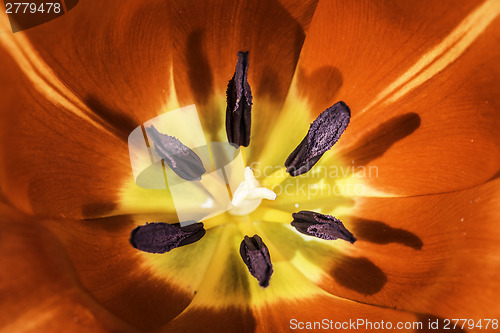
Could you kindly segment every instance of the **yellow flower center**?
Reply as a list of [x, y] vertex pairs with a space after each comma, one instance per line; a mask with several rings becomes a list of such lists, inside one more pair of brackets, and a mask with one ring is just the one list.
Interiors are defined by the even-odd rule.
[[[303, 138], [313, 118], [309, 112], [311, 105], [303, 98], [294, 97], [289, 99], [271, 128], [265, 126], [270, 120], [256, 116], [252, 134], [252, 143], [247, 147], [240, 147], [244, 161], [236, 173], [241, 177], [231, 192], [233, 209], [201, 221], [206, 229], [206, 235], [195, 243], [180, 247], [161, 255], [136, 251], [143, 265], [137, 269], [151, 270], [153, 275], [179, 287], [184, 293], [195, 294], [191, 306], [224, 308], [229, 305], [233, 306], [264, 305], [282, 299], [298, 298], [327, 293], [316, 285], [328, 273], [323, 270], [342, 253], [352, 251], [352, 245], [343, 241], [329, 241], [310, 237], [299, 233], [291, 226], [292, 214], [301, 210], [309, 210], [333, 215], [345, 221], [355, 207], [353, 199], [359, 196], [382, 195], [369, 187], [357, 170], [333, 151], [327, 152], [314, 168], [306, 174], [295, 177], [290, 177], [283, 164], [289, 154]], [[134, 214], [138, 227], [146, 222], [159, 221], [174, 223], [178, 220], [170, 189], [152, 189], [140, 188], [132, 179], [122, 187], [121, 204], [119, 210], [122, 214]], [[259, 234], [269, 249], [274, 270], [269, 286], [263, 289], [249, 273], [239, 254], [240, 244], [245, 235]], [[225, 129], [221, 127], [209, 138], [211, 142], [223, 142], [226, 137]], [[220, 94], [212, 106], [223, 114], [226, 99]], [[256, 106], [256, 115], [262, 109], [274, 109], [272, 104], [260, 101]], [[173, 105], [165, 108], [162, 112], [174, 109], [179, 105]], [[188, 202], [194, 199], [188, 196], [184, 199]], [[241, 175], [247, 173], [243, 181]], [[204, 128], [210, 125], [202, 124]]]

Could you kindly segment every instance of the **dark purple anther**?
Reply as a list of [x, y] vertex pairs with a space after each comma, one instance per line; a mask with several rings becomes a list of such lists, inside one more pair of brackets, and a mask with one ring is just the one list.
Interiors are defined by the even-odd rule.
[[253, 237], [245, 236], [240, 246], [240, 254], [244, 262], [248, 268], [252, 276], [253, 276], [259, 281], [259, 285], [266, 288], [269, 284], [270, 278], [273, 272], [273, 269], [268, 249], [261, 239], [258, 235], [254, 235]]
[[239, 146], [248, 146], [250, 141], [251, 121], [252, 96], [250, 87], [247, 80], [248, 60], [248, 52], [238, 52], [238, 58], [234, 75], [228, 84], [227, 92], [226, 125], [226, 130], [229, 143]]
[[347, 230], [341, 221], [334, 217], [329, 215], [325, 215], [310, 211], [300, 211], [300, 212], [292, 214], [293, 220], [291, 223], [298, 231], [304, 234], [328, 240], [344, 239], [352, 244], [357, 240], [352, 233]]
[[196, 181], [201, 180], [201, 177], [206, 171], [200, 158], [195, 152], [181, 142], [175, 137], [160, 133], [154, 126], [146, 127], [146, 132], [154, 144], [155, 149], [158, 154], [180, 178], [190, 181]]
[[205, 234], [205, 230], [202, 223], [195, 223], [182, 227], [181, 228], [180, 223], [172, 224], [160, 222], [156, 223], [151, 223], [135, 228], [131, 233], [130, 243], [131, 243], [133, 247], [141, 251], [152, 253], [163, 253], [168, 252], [175, 248], [193, 243], [202, 238]]
[[292, 176], [297, 176], [305, 173], [313, 167], [325, 152], [329, 150], [338, 140], [349, 124], [351, 114], [348, 106], [343, 102], [338, 102], [321, 113], [312, 123], [307, 134], [303, 140], [289, 156], [285, 162], [287, 172]]

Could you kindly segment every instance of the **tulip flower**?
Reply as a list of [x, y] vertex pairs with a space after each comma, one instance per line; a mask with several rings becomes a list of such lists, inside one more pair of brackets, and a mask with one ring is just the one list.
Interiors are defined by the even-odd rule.
[[[339, 1], [335, 0], [175, 1], [81, 1], [68, 12], [43, 24], [12, 34], [7, 14], [0, 14], [0, 328], [7, 332], [276, 332], [307, 329], [352, 332], [391, 331], [443, 331], [448, 327], [457, 331], [495, 331], [499, 326], [500, 223], [500, 4], [497, 0], [463, 1]], [[241, 150], [245, 163], [244, 180], [234, 194], [234, 209], [182, 227], [169, 190], [140, 188], [134, 180], [127, 140], [133, 129], [158, 116], [194, 103], [208, 142], [228, 142]], [[156, 127], [144, 127], [144, 134], [155, 136], [151, 143], [168, 166], [186, 182], [197, 182], [210, 172], [199, 156], [186, 143]]]

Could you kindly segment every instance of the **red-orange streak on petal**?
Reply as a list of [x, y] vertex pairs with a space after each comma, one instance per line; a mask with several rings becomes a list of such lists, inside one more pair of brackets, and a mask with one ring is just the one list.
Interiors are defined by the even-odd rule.
[[97, 120], [123, 130], [126, 135], [137, 126], [162, 112], [161, 107], [169, 101], [170, 83], [172, 61], [171, 36], [169, 29], [169, 5], [164, 1], [131, 2], [115, 1], [96, 2], [81, 1], [78, 5], [62, 17], [23, 32], [27, 37], [40, 58], [53, 70], [62, 83], [75, 93], [93, 112]]
[[[490, 12], [495, 8], [495, 2], [461, 2], [459, 6], [447, 2], [433, 3], [418, 3], [360, 2], [353, 5], [326, 1], [319, 4], [299, 60], [296, 79], [299, 93], [312, 102], [314, 112], [320, 112], [337, 100], [343, 100], [350, 106], [353, 116], [349, 127], [335, 148], [347, 163], [362, 170], [372, 166], [375, 175], [364, 179], [378, 190], [401, 196], [446, 192], [467, 188], [485, 182], [500, 170], [500, 117], [497, 111], [500, 104], [499, 96], [500, 48], [496, 46], [500, 33], [500, 19]], [[409, 80], [406, 85], [413, 87], [397, 98], [383, 99], [381, 103], [371, 104], [381, 92], [419, 63], [426, 63], [422, 56], [457, 37], [459, 50], [436, 54], [435, 60], [422, 68], [422, 80]], [[476, 32], [473, 39], [464, 45], [460, 44], [468, 32], [461, 28], [472, 19], [480, 23], [483, 15], [490, 23]], [[446, 65], [440, 70], [431, 67], [439, 61]]]
[[3, 74], [8, 75], [2, 82], [2, 97], [0, 101], [0, 138], [0, 180], [2, 184], [2, 190], [8, 199], [18, 207], [25, 211], [46, 216], [81, 218], [100, 216], [110, 213], [116, 206], [118, 191], [121, 182], [127, 178], [132, 179], [127, 143], [110, 132], [101, 130], [60, 105], [54, 105], [32, 86], [27, 78], [23, 76], [8, 57], [1, 65]]
[[340, 1], [320, 1], [313, 19], [298, 63], [297, 82], [300, 94], [311, 101], [315, 114], [320, 112], [338, 100], [343, 100], [350, 106], [354, 117], [363, 110], [378, 93], [414, 64], [425, 52], [443, 39], [478, 5], [476, 1], [464, 1], [458, 4], [452, 1], [433, 2], [429, 0], [417, 2], [367, 1], [359, 1], [355, 3], [348, 3]]
[[497, 173], [500, 169], [500, 115], [498, 111], [500, 107], [500, 64], [497, 60], [500, 55], [500, 48], [491, 47], [500, 36], [500, 19], [497, 19], [474, 43], [465, 53], [442, 72], [393, 103], [385, 106], [376, 106], [354, 119], [343, 137], [348, 139], [337, 147], [347, 161], [354, 161], [355, 166], [373, 165], [377, 168], [378, 176], [365, 179], [372, 185], [379, 189], [400, 195], [412, 195], [450, 191], [467, 188], [485, 182]]

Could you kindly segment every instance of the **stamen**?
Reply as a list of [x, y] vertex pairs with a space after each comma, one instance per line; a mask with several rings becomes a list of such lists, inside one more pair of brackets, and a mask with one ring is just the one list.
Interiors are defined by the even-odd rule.
[[240, 254], [244, 262], [248, 268], [252, 276], [254, 276], [259, 282], [259, 286], [266, 288], [269, 284], [270, 278], [273, 273], [273, 269], [268, 249], [261, 239], [258, 235], [254, 235], [253, 237], [245, 236], [240, 246]]
[[227, 92], [226, 126], [226, 130], [229, 143], [239, 146], [248, 146], [250, 141], [251, 121], [252, 96], [250, 87], [247, 80], [248, 60], [248, 52], [238, 52], [238, 58], [234, 75], [228, 84]]
[[181, 142], [175, 137], [160, 133], [154, 126], [146, 128], [147, 133], [153, 142], [157, 153], [179, 177], [189, 181], [196, 181], [201, 180], [201, 177], [206, 171], [200, 158], [195, 152]]
[[347, 230], [341, 221], [334, 217], [329, 215], [325, 215], [310, 211], [299, 211], [301, 212], [291, 214], [294, 220], [291, 223], [298, 231], [304, 234], [328, 240], [344, 239], [352, 244], [357, 240], [352, 233]]
[[303, 140], [289, 156], [285, 162], [288, 173], [292, 176], [297, 176], [305, 173], [313, 167], [325, 152], [329, 150], [338, 140], [349, 124], [351, 114], [348, 106], [343, 102], [339, 102], [322, 112], [312, 123], [307, 134]]
[[187, 221], [194, 223], [183, 227], [180, 226], [180, 223], [172, 224], [160, 222], [156, 223], [148, 223], [145, 225], [135, 228], [131, 233], [130, 243], [138, 250], [150, 253], [163, 253], [168, 252], [175, 248], [193, 243], [202, 238], [205, 234], [205, 230], [202, 223], [195, 223], [195, 221]]

